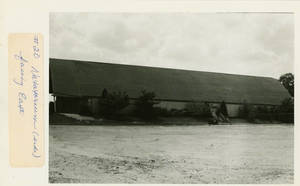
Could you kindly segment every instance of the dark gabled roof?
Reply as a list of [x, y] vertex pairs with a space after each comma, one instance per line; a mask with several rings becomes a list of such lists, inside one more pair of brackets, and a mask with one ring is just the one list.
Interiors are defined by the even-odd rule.
[[51, 93], [56, 95], [75, 96], [100, 96], [104, 88], [110, 92], [117, 91], [125, 91], [132, 98], [137, 98], [143, 89], [155, 92], [158, 99], [166, 100], [185, 101], [199, 101], [218, 102], [222, 101], [234, 103], [242, 103], [245, 101], [249, 103], [278, 105], [285, 98], [290, 97], [285, 88], [281, 85], [279, 81], [273, 78], [238, 75], [197, 71], [182, 70], [128, 65], [100, 63], [72, 60], [54, 59], [50, 59], [50, 81]]

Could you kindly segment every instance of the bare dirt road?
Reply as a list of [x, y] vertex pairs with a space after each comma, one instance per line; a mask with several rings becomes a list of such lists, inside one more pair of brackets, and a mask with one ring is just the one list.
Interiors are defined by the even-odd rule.
[[293, 183], [294, 172], [293, 163], [293, 137], [294, 127], [290, 125], [232, 125], [210, 126], [94, 126], [50, 125], [49, 183], [169, 183], [269, 183]]

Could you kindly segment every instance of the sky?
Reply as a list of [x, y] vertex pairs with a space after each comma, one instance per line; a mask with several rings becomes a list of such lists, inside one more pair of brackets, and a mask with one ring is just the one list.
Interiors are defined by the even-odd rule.
[[138, 65], [214, 72], [271, 77], [278, 79], [280, 75], [290, 72], [294, 73], [294, 15], [286, 13], [50, 13], [50, 58], [56, 58], [82, 60], [111, 63]]

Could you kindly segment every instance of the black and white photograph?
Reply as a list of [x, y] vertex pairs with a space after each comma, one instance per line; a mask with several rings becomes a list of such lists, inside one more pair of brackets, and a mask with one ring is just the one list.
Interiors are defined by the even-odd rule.
[[49, 12], [49, 95], [49, 126], [49, 163], [48, 183], [146, 184], [294, 184], [294, 38], [294, 12], [138, 12], [134, 13], [106, 12]]

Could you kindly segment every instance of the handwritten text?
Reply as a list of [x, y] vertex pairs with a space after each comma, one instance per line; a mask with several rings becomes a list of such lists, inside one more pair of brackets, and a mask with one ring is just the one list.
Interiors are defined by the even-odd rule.
[[16, 55], [18, 54], [14, 55], [15, 59], [19, 62], [20, 68], [20, 80], [18, 81], [15, 79], [13, 80], [15, 84], [20, 85], [18, 86], [23, 86], [24, 82], [24, 69], [25, 63], [29, 62], [22, 56], [22, 52], [20, 51], [18, 55]]

